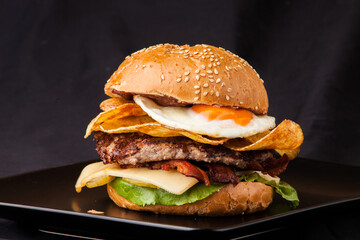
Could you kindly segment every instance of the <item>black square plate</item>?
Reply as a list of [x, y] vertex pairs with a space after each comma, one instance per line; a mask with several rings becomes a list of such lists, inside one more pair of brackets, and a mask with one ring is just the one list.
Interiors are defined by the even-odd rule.
[[[6, 178], [0, 179], [0, 217], [21, 221], [35, 225], [39, 228], [105, 238], [111, 236], [136, 237], [159, 233], [163, 236], [176, 233], [176, 236], [187, 235], [206, 234], [226, 236], [244, 236], [279, 228], [294, 218], [298, 219], [312, 213], [349, 204], [358, 204], [360, 200], [360, 183], [359, 179], [360, 167], [298, 158], [290, 162], [288, 169], [281, 175], [281, 179], [291, 184], [298, 192], [300, 200], [300, 206], [293, 210], [288, 202], [276, 196], [273, 203], [266, 211], [247, 216], [219, 217], [193, 217], [158, 215], [152, 213], [132, 211], [118, 208], [108, 197], [105, 187], [90, 189], [85, 189], [79, 194], [75, 193], [74, 185], [83, 167], [91, 161], [66, 166], [43, 170]], [[89, 214], [88, 210], [96, 210], [104, 214]]]

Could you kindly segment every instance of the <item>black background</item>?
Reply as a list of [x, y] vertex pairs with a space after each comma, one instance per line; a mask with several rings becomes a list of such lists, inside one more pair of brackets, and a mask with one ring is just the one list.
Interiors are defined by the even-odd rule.
[[[0, 1], [0, 125], [1, 129], [0, 152], [0, 177], [97, 158], [92, 139], [83, 140], [85, 129], [90, 120], [98, 114], [100, 102], [108, 97], [103, 92], [104, 84], [127, 55], [142, 48], [161, 43], [190, 44], [204, 43], [225, 48], [246, 59], [257, 71], [265, 82], [270, 104], [269, 115], [276, 117], [278, 124], [285, 118], [293, 120], [301, 125], [305, 139], [299, 156], [314, 159], [360, 165], [360, 160], [357, 151], [360, 146], [359, 108], [360, 24], [360, 1], [354, 1], [180, 1], [25, 1]], [[325, 230], [330, 237], [338, 236]]]

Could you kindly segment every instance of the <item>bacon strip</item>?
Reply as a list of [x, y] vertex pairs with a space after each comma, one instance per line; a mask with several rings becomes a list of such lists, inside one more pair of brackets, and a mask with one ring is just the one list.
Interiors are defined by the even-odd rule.
[[281, 158], [276, 160], [277, 161], [265, 161], [262, 165], [264, 169], [264, 172], [274, 177], [280, 175], [287, 167], [290, 160], [286, 154], [284, 154]]
[[206, 164], [206, 168], [207, 166], [209, 170], [210, 179], [211, 177], [212, 181], [220, 183], [226, 183], [230, 182], [235, 185], [238, 183], [239, 183], [239, 179], [232, 168], [223, 164]]
[[274, 159], [265, 159], [264, 161], [260, 162], [255, 162], [255, 161], [250, 164], [248, 170], [256, 170], [261, 171], [270, 175], [274, 177], [279, 175], [284, 171], [285, 171], [290, 160], [288, 156], [285, 153], [282, 157]]
[[[199, 163], [201, 168], [206, 168], [209, 170], [207, 172], [189, 162], [185, 160], [167, 160], [163, 161], [159, 161], [143, 163], [139, 163], [135, 165], [128, 164], [120, 165], [121, 168], [136, 168], [145, 167], [151, 169], [158, 170], [160, 169], [165, 170], [176, 169], [180, 173], [186, 175], [184, 176], [193, 177], [204, 183], [206, 186], [210, 186], [210, 178], [212, 182], [223, 183], [231, 183], [235, 185], [240, 182], [238, 177], [237, 177], [233, 168], [224, 164], [218, 163]], [[277, 176], [285, 170], [289, 162], [289, 158], [285, 154], [280, 158], [274, 160], [270, 158], [260, 163], [258, 162], [252, 162], [250, 170], [258, 170], [268, 174], [272, 176]]]
[[192, 164], [185, 160], [170, 160], [166, 161], [162, 161], [151, 164], [150, 168], [153, 169], [157, 169], [168, 170], [176, 168], [176, 170], [180, 173], [184, 174], [185, 176], [197, 178], [199, 181], [204, 182], [205, 186], [210, 186], [210, 181], [208, 176], [204, 171]]
[[208, 174], [202, 170], [198, 167], [185, 160], [167, 160], [165, 161], [158, 161], [154, 162], [142, 163], [134, 165], [128, 164], [124, 165], [120, 165], [121, 168], [139, 168], [144, 167], [155, 170], [160, 170], [158, 169], [166, 170], [175, 169], [180, 173], [184, 174], [184, 175], [189, 177], [193, 177], [204, 183], [207, 186], [211, 186]]

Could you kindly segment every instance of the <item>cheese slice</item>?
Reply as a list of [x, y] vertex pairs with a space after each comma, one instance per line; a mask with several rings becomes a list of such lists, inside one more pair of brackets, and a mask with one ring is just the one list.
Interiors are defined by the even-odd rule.
[[108, 183], [114, 179], [107, 176], [120, 177], [130, 179], [141, 182], [150, 184], [174, 194], [179, 195], [183, 193], [197, 183], [199, 181], [197, 179], [192, 177], [188, 177], [180, 173], [175, 170], [153, 170], [146, 168], [132, 168], [124, 169], [120, 168], [117, 164], [109, 164], [105, 165], [101, 162], [97, 162], [89, 165], [84, 168], [79, 177], [76, 183], [75, 187], [77, 192], [81, 191], [82, 187], [86, 186], [91, 187], [103, 185]]
[[[119, 166], [116, 164], [107, 164], [105, 165], [101, 162], [97, 162], [88, 165], [83, 169], [81, 173], [76, 182], [75, 187], [77, 192], [81, 192], [81, 188], [89, 184], [90, 187], [95, 187], [95, 183], [98, 183], [97, 187], [103, 185], [108, 183], [106, 182], [100, 185], [101, 179], [96, 179], [96, 174], [101, 171], [108, 168], [116, 168]], [[98, 176], [100, 176], [101, 177], [102, 176], [98, 174]], [[102, 177], [107, 177], [105, 176], [104, 176]]]

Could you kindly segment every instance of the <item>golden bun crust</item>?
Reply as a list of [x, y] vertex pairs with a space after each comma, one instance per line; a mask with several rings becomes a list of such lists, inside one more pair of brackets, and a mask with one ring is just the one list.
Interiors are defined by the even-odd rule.
[[179, 103], [183, 105], [192, 104], [199, 104], [216, 105], [248, 109], [257, 114], [267, 114], [268, 108], [268, 97], [263, 82], [257, 73], [247, 62], [236, 55], [221, 48], [203, 44], [190, 47], [187, 45], [181, 46], [169, 44], [160, 44], [139, 51], [127, 57], [111, 77], [105, 86], [105, 93], [112, 97], [117, 97], [121, 96], [130, 97], [136, 94], [157, 98], [166, 98]]
[[148, 211], [160, 214], [183, 215], [215, 216], [222, 216], [244, 214], [248, 214], [264, 210], [271, 204], [273, 197], [273, 189], [265, 184], [257, 182], [240, 182], [235, 186], [229, 184], [210, 196], [202, 200], [192, 203], [176, 206], [152, 205], [141, 207], [118, 195], [112, 187], [108, 185], [107, 188], [110, 198], [120, 207], [138, 211]]

